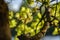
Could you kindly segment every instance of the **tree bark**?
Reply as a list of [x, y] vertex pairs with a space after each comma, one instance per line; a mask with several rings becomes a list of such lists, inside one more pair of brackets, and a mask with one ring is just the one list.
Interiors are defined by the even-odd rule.
[[0, 40], [11, 40], [11, 34], [9, 26], [9, 22], [8, 15], [9, 17], [8, 10], [9, 12], [7, 4], [3, 1], [5, 0], [0, 0]]

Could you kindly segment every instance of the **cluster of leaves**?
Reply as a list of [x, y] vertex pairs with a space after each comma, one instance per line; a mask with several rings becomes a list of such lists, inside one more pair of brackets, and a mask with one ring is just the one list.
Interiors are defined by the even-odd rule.
[[[24, 33], [26, 34], [30, 33], [30, 36], [34, 36], [35, 34], [36, 26], [39, 21], [39, 20], [41, 17], [41, 16], [40, 12], [32, 13], [32, 10], [30, 8], [22, 7], [20, 11], [21, 12], [15, 13], [12, 11], [9, 12], [10, 16], [9, 15], [10, 21], [10, 28], [12, 28], [12, 29], [16, 27], [15, 32], [16, 30], [17, 34], [16, 36], [19, 36]], [[41, 23], [44, 24], [44, 21], [43, 21], [40, 23], [39, 24], [37, 27], [37, 33], [38, 33], [40, 29], [43, 25], [41, 25]]]
[[[12, 28], [12, 29], [15, 28], [15, 30], [17, 32], [15, 36], [15, 40], [18, 40], [17, 36], [20, 36], [20, 35], [25, 33], [25, 34], [28, 34], [29, 32], [30, 36], [34, 36], [35, 35], [35, 31], [36, 31], [36, 33], [40, 32], [40, 29], [43, 27], [44, 24], [44, 20], [42, 20], [40, 23], [39, 22], [42, 17], [42, 13], [40, 13], [41, 12], [36, 10], [36, 7], [35, 8], [33, 8], [32, 9], [28, 7], [22, 6], [19, 12], [14, 13], [13, 11], [10, 11], [9, 14], [10, 16], [9, 16], [10, 22], [9, 23], [10, 23], [10, 28]], [[59, 20], [56, 20], [56, 19], [54, 21], [52, 21], [52, 25], [54, 22], [57, 27], [56, 26], [54, 32], [52, 33], [54, 35], [58, 34], [58, 23], [60, 19], [60, 14], [59, 13], [60, 13], [60, 7], [59, 6], [60, 6], [60, 4], [57, 6], [56, 17], [57, 17], [57, 19], [59, 19]], [[53, 16], [55, 15], [55, 10], [56, 10], [56, 8], [55, 7], [56, 5], [53, 6], [52, 4], [51, 14]], [[27, 1], [29, 2], [29, 4], [33, 4], [34, 3], [34, 0]], [[53, 20], [55, 18], [51, 17], [51, 20]], [[39, 25], [36, 27], [37, 24]], [[36, 1], [39, 1], [39, 0]], [[60, 30], [60, 27], [59, 30]], [[30, 1], [31, 1], [31, 2]], [[39, 23], [39, 24], [38, 23]]]

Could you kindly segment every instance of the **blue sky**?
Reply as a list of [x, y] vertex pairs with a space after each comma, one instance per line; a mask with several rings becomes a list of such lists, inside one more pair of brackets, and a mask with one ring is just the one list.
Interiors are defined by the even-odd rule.
[[[10, 2], [8, 5], [9, 9], [14, 11], [18, 11], [20, 7], [23, 3], [23, 0], [11, 0], [13, 1], [9, 0], [5, 0], [6, 3]], [[56, 0], [51, 3], [49, 4], [51, 5], [55, 3], [56, 3], [57, 0]], [[35, 6], [37, 4], [32, 5]], [[60, 2], [60, 0], [57, 1]]]

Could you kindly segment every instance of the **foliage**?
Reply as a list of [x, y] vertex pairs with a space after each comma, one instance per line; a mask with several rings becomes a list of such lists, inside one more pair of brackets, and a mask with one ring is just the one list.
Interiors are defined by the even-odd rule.
[[[40, 10], [37, 10], [36, 7], [35, 7], [31, 9], [30, 7], [23, 6], [21, 7], [20, 11], [15, 13], [12, 11], [9, 12], [9, 15], [10, 15], [9, 18], [10, 19], [10, 28], [12, 28], [12, 29], [15, 28], [15, 30], [17, 32], [15, 36], [15, 40], [18, 40], [17, 36], [20, 36], [20, 35], [25, 33], [25, 34], [30, 34], [30, 36], [34, 36], [35, 35], [35, 30], [36, 30], [36, 34], [41, 31], [40, 30], [43, 27], [44, 24], [44, 20], [41, 21], [40, 23], [39, 23], [39, 20], [41, 20], [42, 17], [42, 13], [40, 13]], [[53, 35], [60, 34], [58, 33], [58, 29], [57, 28], [59, 28], [60, 29], [58, 26], [60, 25], [58, 24], [60, 20], [60, 7], [59, 7], [60, 6], [60, 3], [57, 6], [56, 16], [55, 16], [56, 5], [54, 4], [54, 5], [51, 5], [53, 7], [51, 8], [50, 15], [55, 16], [57, 19], [59, 19], [59, 20], [54, 19], [53, 17], [51, 17], [51, 20], [53, 20], [52, 22], [52, 24], [55, 24], [57, 27], [55, 27], [55, 30], [52, 32]], [[27, 3], [30, 4], [30, 5], [34, 3], [34, 0], [31, 0], [29, 1], [29, 0], [27, 0]], [[36, 27], [37, 24], [39, 25]], [[39, 0], [36, 0], [36, 1], [39, 1]], [[41, 2], [41, 0], [40, 1]], [[43, 9], [43, 10], [45, 10]], [[47, 1], [48, 2], [48, 1]], [[54, 20], [53, 19], [54, 19]], [[39, 23], [39, 24], [38, 23]]]

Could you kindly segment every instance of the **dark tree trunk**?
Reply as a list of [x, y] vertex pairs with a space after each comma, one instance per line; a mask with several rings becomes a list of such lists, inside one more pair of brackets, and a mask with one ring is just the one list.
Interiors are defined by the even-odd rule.
[[8, 10], [9, 12], [7, 4], [3, 1], [5, 0], [0, 0], [0, 40], [11, 40], [11, 34], [9, 26], [9, 22], [8, 15], [9, 17]]

